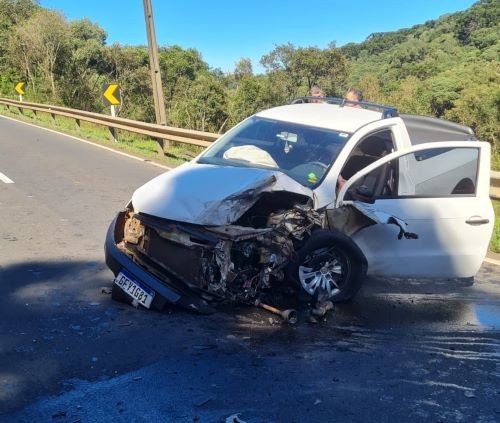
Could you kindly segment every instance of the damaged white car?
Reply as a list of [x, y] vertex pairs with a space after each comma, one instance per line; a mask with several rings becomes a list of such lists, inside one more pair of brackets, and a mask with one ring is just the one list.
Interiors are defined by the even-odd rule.
[[490, 144], [476, 140], [471, 128], [438, 119], [398, 114], [394, 108], [366, 103], [345, 103], [341, 99], [325, 98], [323, 103], [309, 103], [305, 97], [301, 103], [272, 108], [250, 117], [229, 131], [194, 160], [156, 178], [137, 189], [128, 205], [111, 224], [105, 246], [107, 264], [116, 276], [113, 291], [114, 298], [160, 309], [168, 302], [201, 312], [210, 312], [217, 302], [234, 301], [253, 304], [275, 291], [307, 300], [348, 300], [357, 293], [367, 273], [380, 276], [470, 278], [476, 274], [486, 254], [493, 227], [494, 215], [489, 193]]

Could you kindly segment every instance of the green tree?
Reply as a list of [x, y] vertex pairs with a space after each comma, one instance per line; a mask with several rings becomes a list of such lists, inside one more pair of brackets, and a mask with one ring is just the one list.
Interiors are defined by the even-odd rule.
[[251, 60], [248, 58], [241, 58], [240, 60], [236, 62], [235, 66], [234, 75], [234, 76], [237, 82], [238, 81], [245, 77], [253, 76], [253, 69]]
[[356, 84], [363, 93], [364, 99], [365, 101], [383, 104], [387, 102], [386, 96], [382, 93], [381, 89], [380, 82], [376, 75], [370, 73], [363, 75], [358, 84]]
[[347, 73], [347, 66], [345, 58], [338, 48], [332, 43], [325, 49], [320, 49], [316, 47], [296, 48], [292, 43], [278, 46], [268, 54], [263, 56], [260, 63], [266, 68], [268, 75], [273, 76], [278, 76], [276, 79], [281, 82], [286, 98], [290, 100], [295, 97], [302, 90], [304, 95], [313, 85], [320, 85], [328, 93], [333, 95], [338, 94], [340, 87], [344, 87]]
[[261, 58], [260, 62], [264, 67], [271, 80], [275, 83], [274, 86], [279, 87], [281, 94], [278, 98], [282, 97], [289, 100], [297, 96], [301, 81], [301, 77], [295, 71], [294, 61], [293, 59], [296, 49], [291, 43], [278, 46], [269, 53]]
[[457, 79], [451, 76], [442, 74], [429, 79], [424, 84], [424, 99], [429, 108], [429, 113], [435, 116], [440, 117], [444, 116], [445, 112], [453, 107], [454, 103], [460, 96], [461, 87]]
[[9, 65], [8, 60], [8, 49], [9, 39], [11, 34], [18, 24], [21, 24], [28, 19], [39, 9], [38, 2], [33, 0], [0, 0], [0, 72], [2, 75], [13, 70]]
[[227, 113], [227, 101], [225, 89], [223, 82], [215, 75], [209, 72], [200, 72], [193, 82], [185, 77], [179, 80], [177, 92], [172, 101], [169, 117], [170, 124], [174, 126], [203, 131], [214, 132], [220, 132], [224, 128], [229, 117]]
[[204, 71], [208, 71], [209, 67], [202, 59], [201, 55], [196, 49], [184, 49], [178, 46], [172, 46], [168, 47], [161, 47], [159, 50], [159, 58], [166, 103], [168, 109], [180, 82], [187, 80], [194, 81], [199, 73]]
[[444, 117], [470, 126], [474, 129], [479, 138], [490, 142], [495, 145], [498, 141], [500, 129], [500, 64], [498, 61], [494, 62], [479, 62], [463, 64], [447, 72], [454, 76], [458, 82], [460, 90], [458, 98], [453, 102], [453, 106], [445, 112]]
[[477, 31], [481, 31], [485, 28], [497, 28], [497, 38], [500, 19], [500, 5], [497, 0], [480, 0], [467, 10], [459, 14], [456, 23], [455, 33], [457, 38], [462, 45], [464, 45], [475, 42], [475, 34], [477, 37]]
[[236, 89], [229, 91], [228, 105], [229, 115], [230, 115], [229, 126], [233, 126], [242, 120], [262, 109], [266, 108], [268, 99], [266, 98], [267, 88], [265, 82], [267, 78], [260, 76], [244, 75], [239, 78], [239, 81]]
[[52, 101], [58, 101], [57, 93], [56, 78], [64, 69], [63, 64], [69, 43], [69, 33], [68, 26], [61, 15], [56, 12], [42, 9], [33, 14], [29, 19], [17, 25], [9, 41], [10, 58], [32, 85], [35, 94], [37, 81], [41, 81], [41, 86], [44, 91], [49, 93]]
[[122, 105], [119, 111], [120, 115], [128, 118], [150, 122], [155, 122], [155, 114], [152, 94], [151, 79], [149, 68], [149, 61], [147, 47], [138, 47], [122, 46], [116, 42], [105, 49], [104, 56], [108, 67], [107, 72], [102, 79], [103, 82], [116, 82], [121, 86], [122, 101]]
[[400, 112], [419, 114], [428, 114], [428, 107], [422, 97], [422, 95], [424, 88], [421, 81], [417, 78], [413, 76], [410, 76], [402, 81], [398, 89], [392, 92], [389, 96], [389, 103], [397, 107]]
[[63, 103], [71, 107], [92, 111], [100, 111], [102, 107], [100, 100], [100, 84], [103, 79], [102, 75], [106, 72], [106, 63], [104, 46], [106, 38], [106, 32], [97, 25], [92, 23], [87, 19], [80, 20], [69, 22], [69, 32], [70, 36], [68, 53], [65, 59], [64, 71], [60, 79], [59, 83], [61, 87], [60, 94]]

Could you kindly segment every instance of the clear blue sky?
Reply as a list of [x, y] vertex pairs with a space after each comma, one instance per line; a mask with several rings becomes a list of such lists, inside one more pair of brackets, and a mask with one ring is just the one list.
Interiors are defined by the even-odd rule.
[[[262, 55], [269, 53], [277, 45], [290, 42], [297, 46], [316, 46], [324, 49], [332, 40], [340, 46], [349, 42], [360, 42], [373, 32], [384, 32], [410, 27], [445, 14], [463, 10], [473, 4], [473, 0], [317, 0], [255, 0], [244, 2], [233, 0], [182, 0], [178, 1], [152, 0], [158, 45], [179, 45], [184, 48], [196, 48], [210, 67], [231, 71], [235, 62], [242, 57], [251, 58], [255, 71], [262, 71], [258, 63]], [[86, 17], [101, 26], [108, 34], [107, 42], [134, 45], [147, 44], [143, 12], [143, 2], [138, 0], [40, 0], [41, 6], [59, 11], [69, 20]]]

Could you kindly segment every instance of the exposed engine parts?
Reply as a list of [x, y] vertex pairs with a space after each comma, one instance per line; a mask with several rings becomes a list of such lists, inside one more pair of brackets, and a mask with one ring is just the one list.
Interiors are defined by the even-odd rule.
[[[292, 209], [270, 213], [260, 228], [236, 225], [211, 227], [198, 227], [191, 225], [163, 221], [129, 211], [124, 226], [124, 239], [121, 248], [150, 270], [165, 271], [168, 276], [178, 278], [189, 287], [203, 293], [205, 298], [210, 300], [252, 303], [261, 293], [270, 288], [272, 283], [281, 282], [285, 279], [285, 268], [301, 243], [311, 232], [314, 228], [322, 228], [325, 216], [313, 210], [309, 205], [296, 204]], [[183, 265], [186, 257], [193, 259]]]

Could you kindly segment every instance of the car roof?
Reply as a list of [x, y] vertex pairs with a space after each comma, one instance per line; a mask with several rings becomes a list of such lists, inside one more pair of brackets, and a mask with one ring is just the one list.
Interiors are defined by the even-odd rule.
[[281, 106], [262, 111], [256, 114], [256, 116], [264, 118], [335, 130], [339, 131], [352, 133], [361, 127], [371, 122], [377, 121], [383, 118], [382, 112], [360, 108], [324, 103], [300, 103]]

